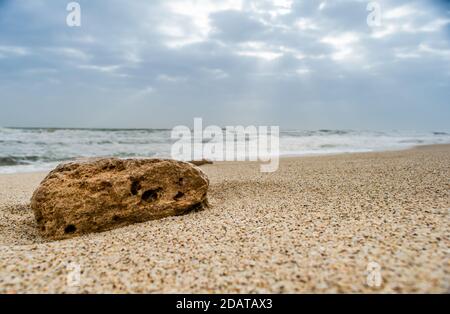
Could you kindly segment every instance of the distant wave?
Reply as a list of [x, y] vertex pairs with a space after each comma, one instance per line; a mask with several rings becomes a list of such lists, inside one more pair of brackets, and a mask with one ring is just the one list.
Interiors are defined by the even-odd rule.
[[348, 130], [334, 130], [323, 129], [319, 130], [285, 130], [281, 131], [281, 135], [297, 137], [313, 136], [318, 135], [342, 135], [354, 133], [356, 131]]
[[136, 132], [136, 131], [149, 133], [165, 131], [171, 131], [171, 129], [154, 129], [138, 128], [134, 129], [126, 128], [50, 128], [28, 127], [23, 128], [19, 127], [2, 127], [0, 129], [11, 130], [20, 130], [36, 132], [47, 132], [52, 133], [58, 131], [79, 131], [102, 132]]
[[[72, 128], [0, 128], [0, 173], [10, 173], [27, 171], [48, 170], [55, 166], [59, 162], [79, 157], [95, 157], [112, 156], [125, 158], [142, 156], [149, 157], [170, 157], [172, 142], [170, 129], [94, 129]], [[445, 132], [378, 131], [334, 130], [329, 129], [311, 130], [291, 130], [280, 131], [280, 155], [285, 156], [299, 156], [313, 154], [329, 154], [349, 152], [365, 152], [408, 148], [417, 145], [450, 143], [450, 134]], [[236, 145], [246, 145], [250, 139], [246, 136], [243, 140], [235, 138]], [[202, 143], [210, 143], [210, 139], [204, 138]]]
[[347, 134], [351, 131], [339, 130], [331, 130], [324, 129], [317, 131], [323, 133], [331, 134], [342, 135]]
[[443, 132], [431, 132], [435, 135], [450, 135], [449, 133]]
[[27, 165], [35, 163], [39, 161], [40, 162], [44, 162], [63, 161], [61, 160], [53, 160], [49, 158], [40, 156], [7, 156], [5, 157], [0, 157], [0, 166], [6, 166], [23, 165]]

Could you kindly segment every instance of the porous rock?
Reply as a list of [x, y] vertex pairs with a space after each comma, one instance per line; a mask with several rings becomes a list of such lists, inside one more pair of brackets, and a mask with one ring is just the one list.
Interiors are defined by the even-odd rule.
[[80, 160], [61, 164], [47, 175], [33, 194], [31, 204], [38, 226], [43, 236], [53, 239], [62, 239], [93, 232], [100, 232], [135, 223], [183, 214], [189, 211], [207, 206], [207, 193], [209, 181], [206, 175], [197, 167], [186, 162], [161, 159], [128, 159], [106, 158], [98, 159]]
[[196, 166], [201, 166], [207, 164], [213, 164], [213, 162], [209, 160], [203, 159], [201, 160], [195, 160], [189, 161], [189, 163], [194, 164]]

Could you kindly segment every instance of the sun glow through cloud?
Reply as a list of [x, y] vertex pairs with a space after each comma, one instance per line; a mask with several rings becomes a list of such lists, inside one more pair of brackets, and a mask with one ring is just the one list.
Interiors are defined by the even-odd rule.
[[[450, 79], [450, 43], [448, 33], [450, 17], [444, 7], [432, 1], [380, 0], [381, 12], [380, 24], [372, 28], [367, 22], [367, 1], [217, 0], [127, 1], [112, 0], [102, 5], [92, 1], [82, 2], [82, 25], [78, 28], [71, 28], [64, 24], [67, 12], [53, 1], [21, 2], [11, 1], [0, 10], [0, 91], [3, 102], [0, 124], [14, 124], [20, 112], [29, 112], [29, 122], [62, 117], [74, 125], [86, 123], [78, 118], [93, 108], [108, 113], [110, 124], [121, 123], [126, 126], [154, 124], [163, 127], [197, 114], [221, 124], [237, 119], [240, 123], [275, 119], [282, 125], [311, 127], [332, 122], [321, 113], [332, 112], [335, 116], [330, 127], [344, 125], [351, 127], [396, 126], [398, 121], [408, 127], [423, 124], [448, 126]], [[143, 113], [136, 116], [125, 110], [128, 100]], [[243, 109], [238, 117], [229, 112], [237, 104]], [[152, 110], [156, 105], [160, 109], [157, 117]], [[348, 112], [359, 117], [354, 120]], [[28, 23], [14, 23], [18, 19]], [[23, 86], [27, 86], [27, 93], [23, 93]]]

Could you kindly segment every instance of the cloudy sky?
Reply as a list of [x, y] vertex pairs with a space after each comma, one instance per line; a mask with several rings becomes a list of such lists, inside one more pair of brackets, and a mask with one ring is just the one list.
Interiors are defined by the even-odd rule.
[[279, 125], [283, 128], [314, 129], [334, 128], [363, 129], [450, 130], [450, 6], [443, 1], [377, 1], [381, 10], [381, 25], [373, 27], [367, 25], [367, 6], [370, 1], [346, 0], [297, 1], [287, 0], [170, 0], [160, 1], [78, 0], [81, 7], [81, 27], [68, 27], [66, 21], [68, 0], [0, 0], [0, 126], [93, 127], [162, 128], [180, 124], [191, 125], [194, 117], [203, 117], [205, 124], [231, 125], [242, 124]]

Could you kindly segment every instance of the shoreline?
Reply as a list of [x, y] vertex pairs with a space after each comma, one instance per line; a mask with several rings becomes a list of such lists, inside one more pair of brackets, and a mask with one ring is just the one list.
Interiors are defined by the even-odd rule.
[[[404, 151], [429, 148], [443, 146], [450, 146], [450, 143], [445, 143], [441, 144], [431, 144], [415, 145], [410, 147], [400, 148], [384, 149], [369, 151], [352, 152], [322, 153], [315, 153], [299, 155], [280, 155], [279, 160], [287, 159], [319, 157], [336, 156], [344, 155], [363, 154], [390, 153], [388, 152], [400, 152]], [[2, 173], [1, 170], [2, 167], [12, 167], [10, 166], [0, 166], [0, 176], [10, 175], [27, 174], [42, 174], [50, 172], [54, 167], [47, 170], [25, 171], [12, 172]], [[214, 161], [214, 164], [231, 163], [260, 163], [253, 161]], [[166, 159], [163, 157], [123, 157], [124, 159], [129, 158], [159, 158]], [[105, 156], [105, 158], [109, 158], [111, 156]], [[62, 161], [55, 164], [65, 162]]]
[[[153, 293], [294, 293], [298, 292], [315, 293], [388, 293], [425, 292], [446, 293], [450, 291], [450, 266], [447, 253], [450, 247], [450, 184], [450, 145], [432, 145], [397, 151], [280, 158], [280, 169], [273, 173], [259, 173], [259, 162], [224, 162], [201, 166], [210, 178], [209, 200], [212, 207], [203, 211], [136, 224], [113, 230], [60, 241], [49, 241], [41, 238], [37, 231], [33, 214], [28, 205], [32, 193], [47, 172], [10, 174], [0, 175], [0, 293]], [[72, 287], [66, 284], [66, 263], [77, 263], [82, 270], [80, 286]], [[368, 268], [372, 261], [381, 267], [382, 285], [373, 287], [367, 280]]]

